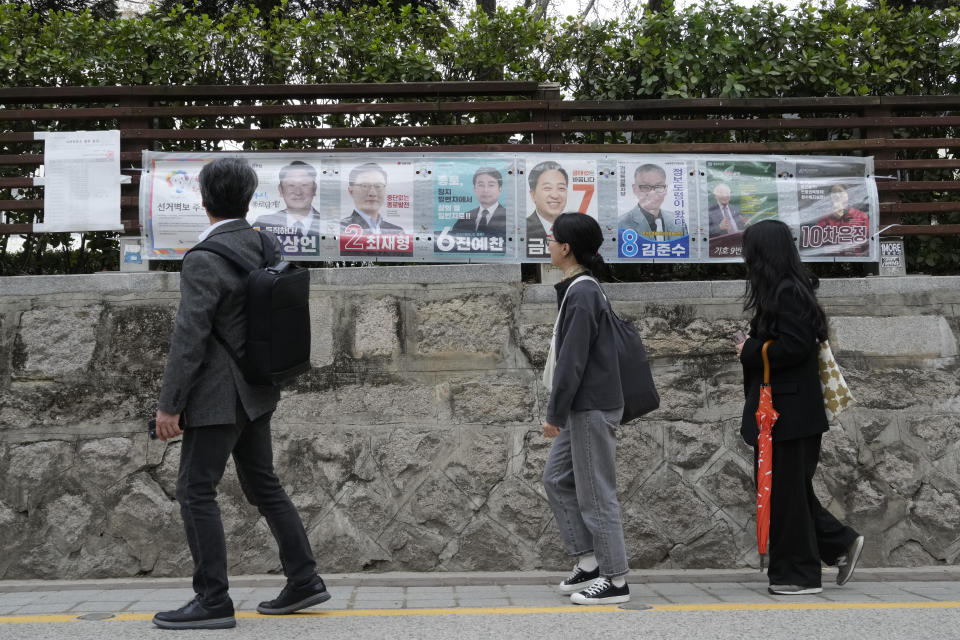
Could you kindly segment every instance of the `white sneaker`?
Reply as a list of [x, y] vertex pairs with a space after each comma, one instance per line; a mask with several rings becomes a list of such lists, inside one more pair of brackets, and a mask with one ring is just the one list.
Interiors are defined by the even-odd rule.
[[587, 588], [580, 592], [571, 595], [571, 601], [576, 604], [587, 605], [592, 605], [615, 604], [624, 603], [630, 601], [629, 589], [626, 583], [621, 587], [617, 587], [606, 577], [601, 577], [596, 580]]
[[583, 590], [599, 577], [599, 567], [589, 572], [584, 570], [578, 565], [576, 565], [569, 576], [558, 585], [559, 591], [563, 593], [574, 593]]

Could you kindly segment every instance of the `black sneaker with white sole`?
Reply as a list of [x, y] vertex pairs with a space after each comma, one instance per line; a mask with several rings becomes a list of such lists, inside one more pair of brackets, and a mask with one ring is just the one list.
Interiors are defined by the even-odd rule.
[[559, 584], [559, 590], [563, 593], [574, 593], [582, 590], [595, 580], [600, 577], [599, 566], [592, 571], [586, 571], [578, 565], [576, 565], [569, 576]]
[[849, 581], [852, 576], [857, 564], [863, 548], [864, 540], [864, 536], [858, 536], [851, 544], [844, 555], [837, 560], [838, 572], [836, 583], [841, 586], [845, 585]]
[[628, 602], [630, 598], [628, 585], [625, 583], [620, 587], [615, 586], [608, 577], [601, 577], [593, 582], [591, 585], [582, 591], [571, 595], [571, 602], [583, 605], [593, 605], [616, 604]]
[[767, 588], [769, 593], [775, 595], [810, 595], [822, 593], [822, 587], [811, 587], [799, 585], [771, 585]]

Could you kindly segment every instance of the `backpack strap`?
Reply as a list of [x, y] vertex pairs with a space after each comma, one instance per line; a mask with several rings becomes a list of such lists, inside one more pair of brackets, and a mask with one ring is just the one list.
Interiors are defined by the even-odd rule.
[[277, 265], [283, 257], [278, 254], [275, 244], [272, 240], [276, 237], [272, 233], [264, 232], [258, 230], [261, 242], [262, 252], [263, 257], [260, 267], [263, 268]]
[[586, 280], [590, 280], [594, 279], [587, 275], [581, 275], [575, 279], [568, 286], [561, 301], [554, 327], [553, 334], [555, 337], [558, 331], [560, 318], [562, 315], [567, 295], [572, 287], [579, 282]]
[[189, 250], [188, 254], [192, 251], [205, 251], [216, 254], [234, 265], [246, 275], [257, 269], [277, 264], [280, 260], [276, 247], [272, 240], [276, 236], [257, 230], [261, 243], [262, 257], [259, 265], [254, 265], [240, 257], [237, 253], [222, 243], [209, 239], [203, 241]]
[[[259, 267], [251, 264], [242, 258], [234, 251], [225, 245], [213, 240], [205, 240], [190, 249], [187, 253], [194, 251], [204, 251], [212, 253], [221, 257], [230, 263], [245, 275], [249, 274], [258, 268], [262, 268], [274, 262], [277, 256], [275, 247], [266, 234], [259, 232], [263, 254]], [[242, 369], [241, 359], [238, 353], [225, 339], [215, 327], [212, 330], [212, 335], [234, 361]]]
[[192, 248], [188, 253], [195, 251], [204, 251], [213, 253], [223, 258], [245, 274], [248, 274], [258, 267], [253, 265], [242, 258], [234, 251], [222, 243], [210, 240], [205, 240]]

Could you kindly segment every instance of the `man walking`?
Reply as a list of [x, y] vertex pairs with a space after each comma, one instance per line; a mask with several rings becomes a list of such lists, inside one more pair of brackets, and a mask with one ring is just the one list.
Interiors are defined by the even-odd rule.
[[[276, 599], [259, 604], [260, 614], [285, 614], [329, 600], [330, 596], [316, 570], [316, 564], [300, 517], [273, 470], [270, 420], [280, 395], [276, 386], [250, 386], [218, 338], [242, 354], [246, 332], [245, 299], [246, 277], [227, 260], [208, 251], [191, 251], [184, 257], [180, 279], [181, 295], [156, 413], [157, 435], [163, 442], [183, 433], [176, 493], [194, 566], [193, 585], [196, 597], [179, 609], [155, 614], [153, 623], [167, 629], [227, 628], [235, 626], [234, 608], [228, 593], [226, 542], [215, 493], [228, 458], [232, 455], [245, 497], [263, 514], [279, 547], [279, 558], [288, 583]], [[258, 181], [255, 172], [243, 159], [222, 157], [207, 164], [199, 174], [201, 197], [211, 225], [199, 236], [226, 245], [249, 263], [260, 264], [262, 259], [261, 235], [244, 220]], [[271, 237], [279, 256], [279, 241]]]

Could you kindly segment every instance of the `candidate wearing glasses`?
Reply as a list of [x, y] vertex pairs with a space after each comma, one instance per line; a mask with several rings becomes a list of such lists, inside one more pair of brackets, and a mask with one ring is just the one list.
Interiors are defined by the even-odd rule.
[[341, 228], [345, 229], [353, 225], [359, 225], [365, 234], [404, 234], [403, 228], [385, 221], [382, 217], [380, 211], [386, 201], [387, 173], [378, 163], [369, 162], [357, 166], [350, 172], [348, 180], [348, 191], [354, 203], [354, 208], [351, 215], [341, 220]]
[[643, 164], [635, 169], [632, 190], [639, 204], [618, 219], [619, 230], [631, 229], [647, 238], [662, 241], [670, 238], [659, 234], [663, 232], [675, 232], [686, 233], [686, 225], [669, 214], [663, 216], [662, 207], [667, 192], [666, 173], [661, 166], [654, 164]]

